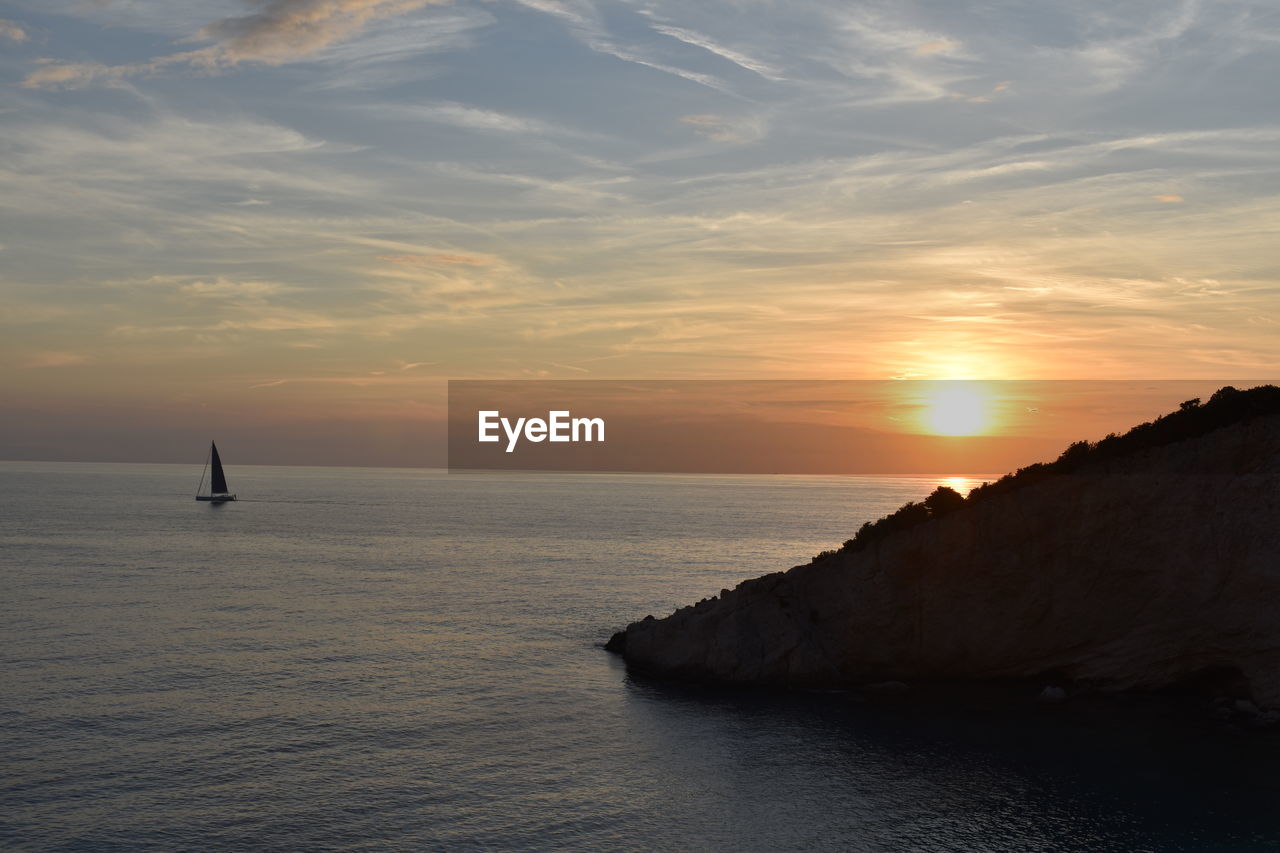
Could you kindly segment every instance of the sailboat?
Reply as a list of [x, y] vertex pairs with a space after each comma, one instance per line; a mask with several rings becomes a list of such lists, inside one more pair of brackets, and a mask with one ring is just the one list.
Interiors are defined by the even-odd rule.
[[[196, 501], [208, 501], [217, 504], [237, 500], [236, 495], [229, 493], [220, 457], [215, 443], [211, 441], [211, 451], [197, 488]], [[210, 462], [212, 467], [212, 472], [210, 480], [210, 494], [199, 494], [204, 484], [205, 474], [210, 468]]]

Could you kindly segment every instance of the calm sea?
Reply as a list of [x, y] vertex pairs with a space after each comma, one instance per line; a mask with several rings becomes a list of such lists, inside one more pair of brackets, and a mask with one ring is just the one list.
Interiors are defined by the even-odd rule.
[[369, 850], [1264, 850], [1280, 846], [1280, 744], [1276, 737], [1129, 711], [1097, 714], [1029, 707], [1010, 711], [904, 702], [863, 703], [849, 693], [783, 695], [672, 686], [633, 677], [600, 646], [613, 630], [648, 613], [662, 615], [746, 578], [792, 565], [847, 538], [860, 523], [931, 491], [936, 479], [882, 478], [449, 474], [406, 470], [234, 467], [227, 474], [242, 501], [218, 507], [191, 500], [199, 466], [0, 463], [0, 762], [0, 844], [9, 849]]

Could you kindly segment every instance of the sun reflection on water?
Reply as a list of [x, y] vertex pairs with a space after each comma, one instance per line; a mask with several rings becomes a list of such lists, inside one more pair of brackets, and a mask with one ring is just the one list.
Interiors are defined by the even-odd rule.
[[962, 495], [967, 496], [970, 490], [980, 485], [982, 481], [973, 477], [951, 476], [938, 479], [938, 485], [950, 488]]

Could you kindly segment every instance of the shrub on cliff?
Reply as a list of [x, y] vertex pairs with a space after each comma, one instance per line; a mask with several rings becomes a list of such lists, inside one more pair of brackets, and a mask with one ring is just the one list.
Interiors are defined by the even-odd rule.
[[1057, 475], [1077, 472], [1148, 449], [1197, 437], [1226, 426], [1258, 416], [1280, 414], [1280, 386], [1263, 385], [1242, 391], [1229, 385], [1219, 389], [1204, 404], [1197, 398], [1183, 402], [1178, 410], [1134, 427], [1122, 435], [1110, 434], [1098, 442], [1079, 441], [1071, 443], [1053, 463], [1036, 463], [971, 490], [967, 498], [946, 487], [940, 487], [922, 503], [911, 502], [877, 521], [864, 523], [854, 536], [843, 544], [843, 550], [857, 551], [890, 532], [908, 528], [999, 494], [1010, 492]]
[[965, 497], [952, 488], [945, 486], [940, 486], [924, 501], [924, 505], [928, 510], [931, 517], [941, 517], [965, 505]]

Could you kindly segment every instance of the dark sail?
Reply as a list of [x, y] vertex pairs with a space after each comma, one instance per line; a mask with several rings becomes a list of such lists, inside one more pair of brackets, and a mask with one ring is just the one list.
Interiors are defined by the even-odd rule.
[[216, 447], [216, 443], [212, 443], [211, 460], [212, 467], [211, 490], [212, 494], [224, 494], [228, 493], [228, 489], [218, 451]]

